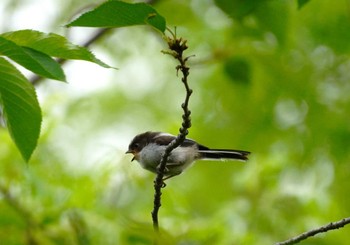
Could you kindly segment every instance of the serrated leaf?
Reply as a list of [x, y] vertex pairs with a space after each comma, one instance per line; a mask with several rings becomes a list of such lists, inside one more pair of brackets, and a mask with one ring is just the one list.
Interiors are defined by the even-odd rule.
[[38, 137], [39, 137], [42, 118], [41, 112], [34, 88], [24, 76], [9, 62], [5, 59], [0, 57], [0, 99], [5, 117], [7, 127], [11, 136], [25, 160], [28, 161], [34, 150], [37, 144]]
[[89, 50], [84, 47], [79, 46], [75, 45], [68, 41], [65, 37], [52, 33], [45, 33], [33, 30], [21, 30], [19, 31], [3, 33], [1, 36], [13, 42], [22, 47], [27, 47], [57, 58], [67, 59], [83, 60], [95, 63], [103, 67], [108, 68], [113, 68], [95, 57]]
[[163, 33], [166, 28], [166, 22], [163, 16], [159, 15], [154, 8], [147, 4], [143, 3], [137, 3], [133, 4], [115, 0], [111, 0], [102, 4], [93, 10], [83, 14], [75, 20], [66, 25], [68, 27], [76, 26], [93, 27], [106, 27], [110, 28], [115, 27], [121, 27], [137, 25], [150, 25]]
[[63, 71], [59, 64], [52, 58], [46, 54], [27, 47], [22, 47], [11, 41], [1, 36], [0, 37], [0, 54], [4, 55], [31, 71], [41, 76], [61, 81], [65, 81], [65, 76]]
[[310, 1], [311, 0], [297, 0], [298, 4], [298, 9], [300, 10], [304, 5]]

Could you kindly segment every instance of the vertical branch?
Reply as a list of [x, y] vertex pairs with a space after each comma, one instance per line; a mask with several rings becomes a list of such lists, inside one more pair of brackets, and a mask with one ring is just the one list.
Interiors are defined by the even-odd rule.
[[155, 191], [154, 198], [154, 207], [152, 213], [153, 226], [155, 231], [159, 231], [158, 213], [161, 205], [161, 196], [162, 194], [161, 189], [165, 186], [163, 181], [164, 173], [166, 166], [167, 160], [172, 150], [181, 145], [184, 141], [188, 133], [188, 130], [191, 126], [191, 121], [190, 116], [191, 112], [188, 108], [189, 102], [190, 97], [193, 91], [189, 87], [187, 79], [189, 75], [189, 67], [187, 67], [186, 63], [189, 57], [183, 57], [183, 53], [188, 47], [186, 43], [188, 41], [176, 37], [176, 33], [174, 34], [169, 30], [173, 37], [165, 37], [170, 51], [163, 52], [171, 55], [180, 63], [176, 68], [178, 74], [179, 70], [182, 74], [181, 80], [185, 87], [186, 91], [186, 96], [184, 101], [181, 106], [183, 110], [182, 121], [182, 125], [176, 138], [167, 146], [159, 164], [158, 172], [154, 184]]

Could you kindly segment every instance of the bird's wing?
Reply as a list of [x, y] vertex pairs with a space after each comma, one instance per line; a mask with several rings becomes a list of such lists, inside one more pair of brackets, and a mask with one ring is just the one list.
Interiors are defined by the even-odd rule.
[[160, 134], [159, 134], [153, 138], [154, 142], [155, 143], [161, 145], [167, 145], [173, 140], [176, 138], [174, 135], [162, 133]]
[[[176, 137], [176, 136], [169, 134], [163, 133], [154, 137], [154, 142], [160, 145], [167, 145], [171, 143]], [[201, 145], [197, 143], [193, 140], [188, 138], [186, 138], [182, 144], [181, 145], [181, 146], [186, 147], [190, 147], [196, 145], [197, 145], [200, 150], [208, 150], [209, 148], [205, 146]]]

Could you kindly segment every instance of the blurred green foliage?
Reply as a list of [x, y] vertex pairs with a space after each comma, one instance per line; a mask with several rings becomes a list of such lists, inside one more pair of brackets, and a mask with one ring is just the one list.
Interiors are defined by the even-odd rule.
[[[241, 16], [230, 15], [230, 1], [191, 1], [159, 0], [154, 6], [171, 27], [176, 25], [178, 35], [188, 40], [191, 67], [189, 81], [194, 93], [190, 103], [193, 124], [189, 136], [208, 146], [220, 148], [234, 148], [252, 151], [251, 160], [246, 163], [232, 162], [198, 162], [185, 173], [169, 181], [163, 191], [160, 224], [162, 230], [161, 244], [273, 244], [315, 227], [349, 216], [350, 106], [349, 8], [346, 1], [310, 1], [298, 9], [304, 1], [263, 1], [257, 6], [242, 6]], [[92, 48], [116, 63], [119, 71], [102, 71], [112, 75], [93, 81], [84, 81], [86, 87], [93, 86], [92, 91], [74, 90], [74, 73], [85, 74], [76, 68], [67, 73], [68, 85], [43, 82], [38, 87], [44, 119], [39, 145], [29, 164], [25, 164], [16, 150], [5, 129], [0, 131], [0, 244], [152, 244], [153, 236], [150, 212], [153, 204], [153, 174], [146, 172], [136, 163], [130, 163], [130, 156], [123, 156], [129, 141], [135, 134], [148, 130], [161, 130], [176, 134], [181, 122], [181, 106], [184, 96], [184, 91], [175, 70], [176, 63], [160, 51], [167, 46], [150, 29], [141, 27], [117, 30]], [[346, 227], [308, 240], [303, 244], [347, 244], [350, 228]], [[57, 10], [56, 27], [64, 25], [75, 11], [85, 5], [84, 1], [64, 1]], [[111, 79], [107, 85], [101, 86], [102, 79]], [[12, 10], [13, 14], [21, 7], [18, 3]], [[244, 80], [249, 82], [237, 82], [237, 77]]]

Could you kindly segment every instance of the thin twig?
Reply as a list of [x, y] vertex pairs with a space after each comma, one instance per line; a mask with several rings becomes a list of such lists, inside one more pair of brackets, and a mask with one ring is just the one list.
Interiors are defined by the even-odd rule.
[[285, 241], [276, 243], [275, 245], [287, 245], [299, 243], [301, 241], [320, 233], [327, 232], [327, 231], [341, 228], [350, 223], [350, 217], [348, 217], [336, 222], [332, 222], [326, 225], [320, 227], [303, 233], [297, 236], [292, 238]]
[[5, 185], [1, 184], [0, 185], [0, 193], [9, 206], [11, 207], [22, 217], [26, 224], [26, 232], [27, 244], [39, 244], [36, 240], [35, 236], [33, 234], [34, 230], [38, 228], [42, 228], [39, 223], [35, 220], [30, 211], [25, 208], [19, 201], [19, 200], [14, 197], [10, 192], [10, 191]]
[[89, 234], [87, 225], [82, 214], [79, 213], [78, 210], [74, 209], [68, 213], [68, 219], [73, 231], [74, 231], [76, 239], [77, 244], [82, 245], [87, 245], [91, 244], [89, 237]]
[[189, 102], [190, 97], [193, 91], [189, 87], [187, 79], [189, 74], [189, 67], [186, 66], [186, 63], [189, 57], [183, 57], [183, 51], [188, 48], [186, 41], [176, 37], [176, 35], [170, 31], [173, 37], [167, 37], [167, 41], [170, 51], [165, 53], [172, 55], [180, 64], [176, 68], [177, 72], [181, 71], [182, 75], [182, 79], [181, 80], [185, 87], [186, 91], [186, 95], [184, 103], [181, 106], [183, 110], [182, 120], [182, 125], [176, 138], [166, 148], [161, 160], [159, 164], [158, 172], [154, 184], [155, 191], [154, 198], [154, 207], [152, 213], [153, 226], [155, 231], [159, 231], [158, 213], [161, 205], [161, 197], [162, 193], [161, 190], [164, 185], [163, 179], [166, 166], [167, 160], [172, 150], [181, 145], [184, 141], [188, 133], [188, 130], [191, 126], [191, 121], [190, 116], [191, 112], [188, 108]]

